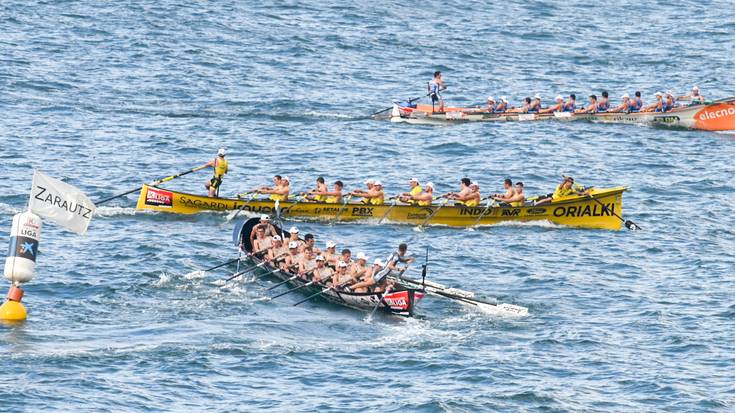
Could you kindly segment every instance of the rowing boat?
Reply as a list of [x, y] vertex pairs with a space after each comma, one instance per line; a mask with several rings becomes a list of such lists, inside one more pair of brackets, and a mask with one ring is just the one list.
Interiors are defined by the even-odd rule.
[[[441, 207], [437, 205], [427, 206], [403, 205], [369, 205], [361, 203], [333, 204], [314, 202], [280, 202], [282, 216], [306, 219], [330, 221], [337, 218], [341, 221], [391, 222], [418, 225], [441, 225], [457, 227], [472, 227], [476, 225], [491, 225], [507, 222], [547, 221], [560, 225], [575, 227], [614, 230], [620, 230], [622, 222], [616, 215], [622, 216], [622, 194], [627, 188], [620, 186], [604, 189], [592, 188], [590, 196], [573, 195], [561, 198], [551, 203], [535, 206], [529, 202], [522, 206], [497, 205], [469, 207], [458, 205]], [[217, 211], [221, 212], [240, 209], [253, 214], [275, 214], [275, 202], [270, 200], [249, 200], [226, 198], [212, 198], [144, 185], [137, 203], [137, 209], [186, 214], [191, 214], [206, 211]]]
[[443, 112], [434, 112], [431, 105], [421, 104], [414, 106], [402, 106], [398, 103], [394, 103], [390, 118], [391, 122], [404, 122], [414, 124], [441, 124], [463, 122], [496, 122], [519, 121], [539, 121], [548, 120], [571, 121], [581, 120], [606, 123], [643, 124], [713, 131], [735, 130], [735, 97], [702, 104], [678, 107], [666, 112], [639, 112], [621, 113], [605, 112], [580, 114], [568, 112], [557, 112], [548, 114], [520, 113], [495, 113], [479, 112], [475, 108], [445, 107]]
[[[301, 287], [301, 292], [308, 296], [322, 292], [319, 296], [332, 303], [359, 310], [372, 311], [377, 307], [378, 311], [404, 316], [413, 316], [416, 304], [426, 295], [423, 290], [409, 287], [400, 282], [396, 283], [389, 293], [376, 292], [358, 293], [332, 289], [321, 283], [317, 283], [305, 286], [309, 281], [300, 277], [293, 278], [296, 274], [280, 270], [268, 263], [258, 268], [262, 273], [271, 272], [276, 277], [283, 281], [290, 280], [288, 283], [294, 288]], [[233, 232], [233, 243], [238, 246], [242, 244], [243, 249], [252, 254], [252, 247], [249, 236], [254, 226], [259, 223], [259, 219], [253, 218], [237, 224]], [[275, 225], [277, 232], [287, 240], [290, 234]], [[249, 259], [255, 264], [263, 264], [263, 259], [251, 255]]]

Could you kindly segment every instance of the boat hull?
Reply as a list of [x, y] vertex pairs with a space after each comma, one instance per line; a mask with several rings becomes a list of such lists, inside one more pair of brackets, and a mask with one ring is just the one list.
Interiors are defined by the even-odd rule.
[[[425, 225], [440, 225], [456, 227], [469, 227], [477, 225], [493, 225], [508, 222], [548, 221], [558, 225], [587, 228], [614, 230], [621, 230], [622, 222], [615, 214], [622, 216], [622, 197], [625, 187], [615, 187], [604, 189], [593, 189], [591, 197], [569, 196], [554, 202], [537, 206], [529, 205], [520, 207], [502, 206], [495, 206], [488, 208], [484, 205], [475, 207], [455, 206], [445, 206], [436, 211], [440, 206], [382, 205], [378, 206], [355, 203], [345, 205], [308, 202], [280, 202], [282, 216], [289, 217], [330, 221], [338, 217], [339, 221], [365, 221], [399, 223], [416, 225], [424, 223], [429, 216], [431, 217]], [[268, 200], [249, 201], [242, 199], [212, 198], [151, 187], [144, 184], [136, 208], [173, 213], [190, 214], [208, 211], [229, 211], [242, 208], [243, 212], [258, 214], [275, 214], [275, 202]]]
[[711, 131], [720, 131], [735, 130], [735, 98], [706, 104], [678, 107], [664, 113], [652, 112], [576, 114], [568, 112], [560, 112], [547, 114], [487, 113], [478, 112], [474, 109], [468, 108], [445, 108], [445, 112], [432, 112], [432, 105], [419, 105], [415, 108], [401, 107], [395, 105], [390, 118], [392, 122], [403, 122], [415, 124], [443, 124], [461, 122], [492, 122], [557, 120], [562, 121], [588, 121], [606, 123], [641, 124], [660, 126], [686, 128]]

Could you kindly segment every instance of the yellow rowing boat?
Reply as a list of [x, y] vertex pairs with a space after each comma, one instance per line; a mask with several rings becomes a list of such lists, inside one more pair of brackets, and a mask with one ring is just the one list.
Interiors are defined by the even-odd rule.
[[[397, 223], [470, 227], [476, 225], [492, 225], [504, 222], [548, 221], [559, 225], [612, 230], [622, 229], [622, 196], [626, 188], [619, 186], [605, 189], [592, 189], [590, 196], [567, 196], [550, 203], [534, 206], [530, 204], [518, 207], [481, 205], [476, 207], [452, 206], [377, 205], [369, 205], [360, 203], [332, 204], [313, 202], [280, 202], [281, 211], [284, 216], [330, 221], [337, 217], [339, 221], [386, 221]], [[185, 214], [191, 214], [207, 211], [230, 211], [242, 208], [243, 212], [257, 214], [275, 214], [275, 202], [270, 200], [255, 200], [220, 198], [212, 198], [143, 185], [136, 209]]]

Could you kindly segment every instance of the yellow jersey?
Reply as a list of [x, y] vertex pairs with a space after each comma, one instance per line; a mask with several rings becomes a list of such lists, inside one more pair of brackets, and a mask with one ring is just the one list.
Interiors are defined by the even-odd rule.
[[219, 179], [223, 178], [221, 177], [228, 172], [228, 162], [226, 159], [218, 157], [219, 158], [215, 158], [214, 163], [214, 177]]
[[340, 197], [334, 196], [328, 196], [324, 201], [325, 203], [332, 204], [340, 203], [341, 201], [341, 195]]
[[381, 196], [368, 199], [368, 203], [372, 205], [383, 205], [384, 203], [384, 195], [381, 194]]
[[462, 202], [462, 204], [468, 207], [475, 207], [479, 205], [479, 200], [473, 199], [471, 199], [464, 202], [460, 201], [457, 202]]
[[559, 198], [571, 195], [575, 194], [575, 190], [571, 187], [567, 189], [562, 188], [561, 184], [556, 187], [556, 188], [552, 196], [552, 199], [559, 199]]

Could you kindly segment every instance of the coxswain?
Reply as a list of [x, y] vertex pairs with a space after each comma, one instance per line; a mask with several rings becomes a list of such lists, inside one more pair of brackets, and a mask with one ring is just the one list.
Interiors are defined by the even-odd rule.
[[331, 268], [326, 265], [326, 258], [321, 255], [317, 255], [315, 259], [316, 265], [312, 273], [312, 280], [317, 283], [321, 282], [328, 279], [333, 276], [334, 272]]
[[680, 96], [676, 99], [681, 100], [689, 100], [692, 104], [696, 104], [703, 103], [705, 100], [704, 96], [700, 94], [700, 90], [698, 86], [693, 86], [693, 87], [690, 93], [686, 95]]
[[663, 103], [663, 93], [659, 92], [655, 92], [656, 102], [653, 103], [647, 106], [640, 110], [642, 112], [660, 112], [662, 111]]
[[324, 202], [326, 196], [322, 195], [317, 195], [314, 193], [323, 193], [329, 191], [325, 183], [325, 179], [321, 176], [316, 179], [316, 184], [315, 188], [306, 195], [306, 199], [317, 202]]
[[576, 111], [576, 94], [570, 94], [563, 107], [563, 112], [572, 112], [572, 113]]
[[545, 109], [540, 110], [539, 113], [545, 113], [562, 112], [564, 109], [564, 99], [561, 95], [557, 95], [555, 99], [555, 104]]
[[610, 107], [608, 91], [602, 91], [601, 95], [603, 96], [599, 99], [597, 106], [597, 112], [607, 112]]
[[528, 113], [532, 101], [530, 97], [526, 97], [523, 102], [523, 103], [522, 107], [509, 109], [505, 112], [510, 113], [524, 113], [522, 114]]
[[208, 197], [217, 197], [219, 192], [219, 188], [222, 182], [222, 178], [228, 171], [228, 163], [225, 158], [226, 152], [224, 148], [220, 148], [215, 159], [205, 164], [206, 167], [212, 167], [214, 171], [213, 176], [210, 180], [205, 183], [205, 187], [208, 191]]
[[268, 215], [261, 215], [259, 223], [253, 227], [249, 236], [250, 243], [253, 245], [253, 241], [256, 236], [256, 232], [259, 228], [264, 230], [264, 236], [271, 237], [276, 234], [276, 230], [274, 226], [270, 223], [270, 219]]
[[455, 193], [456, 192], [450, 192], [444, 195], [447, 199], [454, 200], [454, 205], [465, 205], [465, 201], [470, 197], [471, 191], [470, 187], [471, 181], [469, 178], [462, 178], [459, 182], [460, 191]]
[[398, 264], [407, 264], [412, 263], [416, 260], [412, 257], [406, 257], [407, 249], [407, 243], [402, 243], [398, 245], [398, 249], [389, 255], [385, 263], [385, 267], [391, 270], [396, 270]]
[[410, 188], [409, 192], [402, 193], [399, 197], [399, 201], [410, 204], [416, 204], [416, 201], [413, 200], [413, 196], [420, 194], [424, 189], [421, 187], [417, 178], [411, 178], [409, 181]]
[[274, 235], [272, 238], [272, 246], [268, 253], [267, 260], [273, 264], [277, 262], [282, 260], [289, 252], [288, 248], [283, 245], [283, 241], [279, 235]]
[[570, 195], [586, 196], [590, 194], [590, 190], [583, 187], [579, 185], [575, 185], [573, 177], [565, 177], [561, 184], [557, 186], [554, 192], [550, 197], [548, 196], [542, 197], [535, 202], [534, 205], [538, 205], [548, 203]]
[[542, 99], [541, 98], [540, 94], [535, 94], [528, 108], [528, 113], [538, 113], [542, 109], [541, 104]]
[[641, 97], [641, 93], [640, 91], [636, 91], [633, 98], [631, 99], [629, 107], [631, 112], [640, 112], [643, 107], [643, 102]]
[[615, 112], [613, 113], [622, 112], [626, 112], [626, 113], [631, 111], [631, 100], [628, 94], [626, 93], [627, 94], [623, 94], [621, 104], [615, 107], [608, 110], [608, 112]]
[[[282, 202], [287, 200], [289, 195], [290, 189], [290, 180], [286, 175], [279, 180], [274, 187], [262, 187], [256, 190], [257, 193], [266, 194], [270, 194], [269, 199], [273, 201], [280, 201]], [[276, 181], [275, 177], [273, 181]]]
[[272, 245], [272, 236], [266, 236], [265, 231], [263, 227], [257, 227], [256, 232], [256, 236], [252, 243], [252, 247], [253, 255], [257, 256], [261, 256], [269, 251]]
[[508, 103], [509, 103], [506, 96], [500, 96], [499, 101], [495, 107], [494, 112], [497, 113], [503, 113], [507, 111], [508, 109]]
[[515, 193], [513, 189], [513, 184], [511, 178], [506, 178], [503, 183], [503, 186], [506, 192], [502, 194], [495, 194], [491, 195], [491, 198], [496, 201], [502, 202], [506, 202], [513, 197]]
[[589, 105], [583, 108], [575, 110], [575, 113], [595, 113], [598, 111], [598, 107], [597, 96], [593, 94], [589, 96]]
[[439, 112], [444, 112], [444, 101], [440, 93], [446, 88], [442, 79], [442, 75], [440, 71], [436, 71], [432, 80], [428, 84], [428, 93], [432, 103], [432, 112], [435, 112], [435, 103], [439, 103]]

